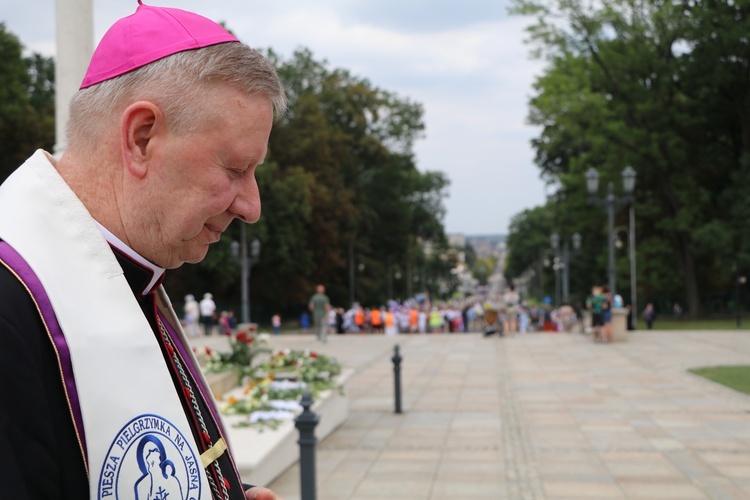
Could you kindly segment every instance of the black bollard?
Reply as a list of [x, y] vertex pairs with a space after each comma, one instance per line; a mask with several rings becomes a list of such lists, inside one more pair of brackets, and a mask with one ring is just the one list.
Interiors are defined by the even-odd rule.
[[298, 442], [300, 449], [300, 474], [301, 500], [316, 500], [315, 449], [317, 440], [313, 432], [319, 421], [319, 416], [310, 410], [313, 403], [312, 395], [311, 391], [307, 390], [303, 392], [300, 403], [303, 407], [303, 411], [295, 420], [295, 426], [299, 431], [299, 437]]
[[400, 366], [402, 359], [400, 352], [400, 347], [396, 344], [394, 349], [395, 353], [391, 359], [393, 363], [394, 367], [394, 374], [395, 396], [395, 413], [402, 413], [401, 398], [401, 387]]

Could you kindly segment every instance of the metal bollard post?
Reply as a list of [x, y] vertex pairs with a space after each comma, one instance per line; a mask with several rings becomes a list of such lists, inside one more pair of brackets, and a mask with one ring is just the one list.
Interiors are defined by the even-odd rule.
[[303, 411], [295, 420], [295, 426], [299, 431], [299, 437], [298, 442], [300, 449], [300, 474], [301, 500], [316, 500], [316, 495], [315, 450], [315, 445], [317, 440], [313, 431], [319, 422], [319, 416], [310, 410], [313, 403], [312, 395], [311, 391], [307, 390], [303, 392], [300, 403], [303, 407]]
[[394, 374], [395, 396], [395, 413], [402, 413], [401, 396], [401, 385], [400, 366], [402, 358], [400, 354], [400, 349], [399, 345], [395, 345], [394, 349], [395, 353], [391, 359], [393, 363], [394, 367]]

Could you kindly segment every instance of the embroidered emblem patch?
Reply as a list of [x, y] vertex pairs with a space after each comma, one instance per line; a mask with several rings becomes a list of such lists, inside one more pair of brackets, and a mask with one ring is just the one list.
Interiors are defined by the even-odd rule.
[[159, 416], [151, 414], [144, 414], [133, 419], [120, 430], [110, 447], [100, 473], [98, 484], [98, 499], [173, 500], [196, 500], [200, 498], [201, 484], [200, 462], [184, 436], [177, 428], [168, 421]]

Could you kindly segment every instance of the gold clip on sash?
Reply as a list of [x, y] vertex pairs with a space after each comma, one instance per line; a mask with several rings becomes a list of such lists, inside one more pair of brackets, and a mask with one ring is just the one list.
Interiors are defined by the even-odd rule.
[[226, 443], [223, 437], [222, 437], [211, 447], [201, 454], [201, 459], [202, 465], [204, 469], [219, 458], [227, 449]]

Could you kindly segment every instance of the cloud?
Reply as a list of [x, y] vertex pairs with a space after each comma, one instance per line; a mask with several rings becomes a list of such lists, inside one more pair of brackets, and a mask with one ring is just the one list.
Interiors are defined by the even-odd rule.
[[409, 33], [442, 31], [459, 26], [464, 26], [478, 23], [488, 19], [499, 19], [506, 16], [506, 7], [505, 2], [499, 1], [475, 0], [448, 1], [414, 0], [405, 1], [399, 0], [383, 0], [376, 2], [365, 0], [352, 1], [342, 0], [338, 5], [345, 6], [348, 13], [356, 19], [366, 19], [370, 22], [394, 31], [404, 31]]

